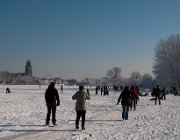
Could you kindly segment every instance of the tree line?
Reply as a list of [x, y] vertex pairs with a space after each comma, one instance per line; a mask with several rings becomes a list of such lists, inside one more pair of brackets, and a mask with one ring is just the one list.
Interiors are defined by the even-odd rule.
[[[106, 72], [106, 76], [100, 79], [86, 78], [85, 80], [91, 85], [109, 85], [118, 86], [133, 85], [142, 87], [147, 88], [151, 88], [156, 85], [159, 85], [163, 87], [169, 87], [179, 89], [180, 87], [180, 34], [176, 34], [178, 35], [172, 35], [168, 37], [165, 39], [160, 39], [158, 43], [155, 45], [154, 50], [155, 48], [154, 64], [152, 70], [153, 73], [155, 77], [153, 78], [151, 74], [145, 73], [147, 74], [142, 75], [137, 71], [132, 72], [129, 78], [124, 78], [121, 74], [122, 70], [118, 67], [114, 67]], [[0, 72], [0, 82], [2, 83], [10, 78], [9, 76], [9, 72]], [[29, 77], [18, 77], [17, 76], [16, 81], [26, 81], [24, 82], [36, 80], [36, 83], [39, 83], [37, 78], [33, 79], [29, 79]], [[66, 82], [70, 84], [70, 85], [79, 83], [74, 79], [66, 80]]]
[[165, 87], [173, 87], [177, 89], [179, 89], [180, 87], [180, 34], [176, 34], [178, 35], [172, 35], [170, 36], [166, 39], [162, 39], [156, 44], [155, 49], [155, 55], [154, 60], [153, 73], [155, 74], [157, 83]]

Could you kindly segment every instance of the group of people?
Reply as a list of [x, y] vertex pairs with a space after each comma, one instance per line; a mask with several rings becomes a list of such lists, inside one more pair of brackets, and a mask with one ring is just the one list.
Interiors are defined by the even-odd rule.
[[[81, 126], [82, 130], [85, 130], [85, 123], [86, 105], [86, 100], [90, 100], [90, 95], [88, 89], [86, 93], [84, 90], [84, 86], [82, 85], [79, 86], [79, 91], [76, 92], [72, 97], [73, 100], [76, 100], [76, 104], [75, 108], [76, 112], [76, 116], [75, 129], [79, 129], [79, 121], [82, 116], [82, 121]], [[56, 122], [56, 107], [60, 105], [60, 101], [57, 89], [55, 87], [55, 83], [53, 82], [51, 82], [47, 89], [45, 93], [45, 98], [47, 106], [47, 112], [46, 121], [46, 125], [49, 125], [50, 118], [51, 112], [52, 110], [52, 123], [55, 127], [57, 125]], [[121, 93], [118, 99], [117, 106], [121, 100], [122, 109], [123, 107], [122, 116], [123, 120], [128, 120], [129, 105], [131, 110], [134, 106], [134, 110], [136, 110], [137, 100], [139, 100], [138, 93], [137, 89], [133, 86], [129, 89], [129, 88], [127, 85], [124, 90]]]
[[[136, 110], [137, 101], [139, 100], [139, 96], [140, 94], [137, 87], [132, 86], [129, 90], [129, 88], [127, 85], [124, 90], [121, 93], [118, 99], [117, 106], [119, 103], [121, 99], [121, 104], [123, 109], [122, 114], [122, 116], [123, 120], [127, 120], [128, 118], [129, 107], [131, 110], [134, 106], [134, 110]], [[158, 85], [157, 86], [153, 88], [151, 95], [153, 96], [155, 101], [155, 105], [156, 105], [158, 100], [159, 105], [161, 105], [161, 101], [162, 99], [166, 100], [166, 92], [164, 87], [162, 90], [161, 90]]]
[[109, 95], [109, 89], [108, 91], [109, 87], [105, 85], [101, 85], [103, 86], [96, 86], [95, 91], [96, 91], [96, 95], [98, 95], [98, 92], [100, 89], [101, 95]]
[[[117, 101], [117, 105], [118, 105], [120, 101], [123, 109], [122, 114], [122, 119], [124, 120], [128, 120], [128, 115], [129, 109], [133, 109], [136, 110], [137, 102], [139, 99], [139, 92], [137, 87], [133, 86], [132, 85], [129, 89], [129, 86], [125, 86], [125, 87], [122, 91]], [[79, 129], [79, 121], [82, 116], [82, 121], [81, 126], [82, 130], [85, 130], [85, 123], [86, 105], [86, 100], [90, 100], [90, 96], [89, 91], [90, 90], [84, 91], [84, 86], [80, 84], [79, 89], [72, 97], [73, 100], [76, 100], [76, 107], [75, 105], [76, 114], [75, 129]], [[55, 87], [55, 83], [53, 82], [51, 82], [47, 89], [45, 93], [45, 98], [47, 106], [47, 112], [46, 121], [46, 125], [49, 125], [50, 118], [51, 112], [52, 110], [52, 123], [55, 127], [56, 123], [56, 107], [60, 105], [60, 101], [57, 89]], [[155, 104], [157, 104], [157, 100], [159, 100], [159, 105], [161, 105], [161, 101], [160, 97], [161, 91], [158, 85], [157, 87], [153, 89], [152, 93], [155, 97]]]
[[158, 85], [157, 86], [153, 88], [151, 95], [152, 96], [156, 98], [154, 98], [155, 102], [155, 106], [157, 103], [157, 99], [159, 101], [159, 105], [161, 105], [161, 99], [167, 100], [166, 99], [166, 92], [164, 87], [162, 90], [161, 90]]
[[[51, 82], [47, 89], [45, 93], [45, 99], [47, 107], [46, 125], [49, 125], [50, 118], [51, 112], [52, 110], [52, 123], [55, 127], [57, 125], [56, 120], [56, 107], [60, 105], [60, 101], [57, 89], [55, 87], [55, 83], [53, 82]], [[75, 108], [76, 112], [76, 119], [75, 128], [78, 129], [79, 129], [79, 121], [82, 116], [82, 124], [81, 126], [82, 130], [85, 130], [85, 123], [86, 105], [86, 100], [90, 100], [90, 95], [87, 89], [87, 92], [84, 91], [84, 86], [82, 85], [79, 86], [79, 91], [76, 92], [72, 97], [73, 100], [76, 100], [76, 104]]]
[[123, 107], [122, 115], [122, 119], [124, 120], [128, 120], [129, 107], [131, 110], [134, 106], [134, 110], [136, 110], [137, 100], [139, 100], [138, 89], [137, 91], [136, 87], [133, 86], [129, 89], [128, 85], [127, 87], [126, 85], [123, 91], [122, 91], [118, 99], [117, 104], [118, 105], [121, 100], [122, 109]]

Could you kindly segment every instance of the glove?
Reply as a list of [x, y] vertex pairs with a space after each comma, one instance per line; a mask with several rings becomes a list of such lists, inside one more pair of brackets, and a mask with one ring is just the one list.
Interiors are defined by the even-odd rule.
[[61, 103], [57, 103], [57, 106], [61, 105], [59, 104]]

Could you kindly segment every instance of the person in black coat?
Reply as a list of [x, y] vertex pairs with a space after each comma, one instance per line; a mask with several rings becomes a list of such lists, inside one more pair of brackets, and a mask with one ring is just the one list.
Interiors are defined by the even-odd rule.
[[162, 99], [166, 100], [166, 91], [164, 87], [161, 92], [162, 92]]
[[121, 100], [121, 104], [123, 109], [122, 116], [123, 120], [128, 120], [128, 115], [130, 103], [130, 98], [132, 95], [132, 93], [130, 91], [128, 86], [125, 87], [125, 88], [121, 93], [118, 99], [117, 106]]
[[10, 93], [11, 92], [8, 86], [6, 89], [6, 93]]
[[46, 121], [46, 125], [49, 125], [49, 123], [51, 112], [52, 110], [52, 122], [54, 126], [57, 125], [56, 122], [56, 106], [59, 106], [60, 104], [60, 102], [58, 92], [56, 88], [55, 87], [55, 83], [53, 82], [52, 81], [46, 90], [45, 95], [45, 99], [47, 107], [47, 112]]
[[159, 101], [159, 105], [161, 105], [161, 98], [160, 100], [161, 91], [158, 85], [157, 86], [154, 90], [155, 100], [155, 106], [157, 103], [157, 98]]

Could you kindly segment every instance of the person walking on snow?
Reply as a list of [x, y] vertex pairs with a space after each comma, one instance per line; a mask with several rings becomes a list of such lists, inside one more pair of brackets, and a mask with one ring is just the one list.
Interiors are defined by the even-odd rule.
[[159, 101], [159, 105], [161, 105], [161, 98], [160, 100], [161, 91], [158, 85], [157, 86], [154, 90], [155, 98], [155, 106], [157, 103], [157, 98]]
[[162, 92], [162, 99], [166, 100], [166, 91], [164, 87], [161, 92]]
[[132, 93], [130, 91], [128, 86], [125, 87], [125, 88], [121, 93], [118, 99], [117, 104], [118, 105], [121, 100], [122, 109], [123, 107], [122, 116], [123, 121], [124, 120], [128, 120], [128, 115], [130, 103], [130, 98], [132, 95]]
[[46, 121], [46, 125], [49, 125], [49, 123], [51, 112], [52, 110], [52, 122], [54, 126], [58, 125], [56, 123], [56, 107], [60, 105], [60, 101], [57, 89], [55, 87], [55, 83], [53, 82], [52, 81], [46, 90], [45, 95], [45, 99], [47, 107], [47, 112]]
[[131, 99], [130, 106], [131, 111], [134, 106], [134, 110], [136, 110], [137, 100], [139, 100], [139, 97], [137, 96], [139, 96], [137, 91], [135, 87], [133, 85], [130, 89], [131, 93], [133, 93], [130, 99]]
[[86, 100], [90, 100], [90, 94], [84, 91], [84, 85], [80, 85], [79, 87], [79, 91], [76, 92], [72, 97], [73, 100], [76, 100], [75, 111], [76, 109], [76, 121], [75, 126], [76, 124], [76, 129], [79, 129], [79, 121], [81, 116], [82, 118], [82, 130], [85, 130], [85, 122], [86, 106]]

